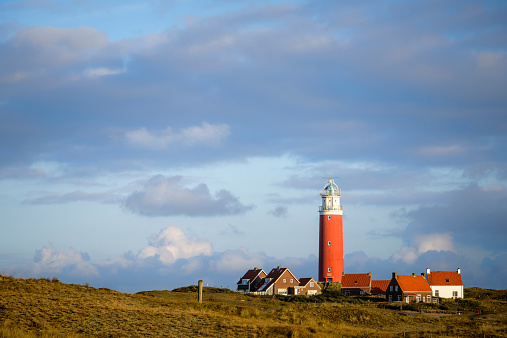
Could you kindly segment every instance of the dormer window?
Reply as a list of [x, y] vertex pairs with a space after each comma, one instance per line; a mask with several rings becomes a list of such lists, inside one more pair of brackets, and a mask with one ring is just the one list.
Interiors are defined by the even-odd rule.
[[449, 279], [446, 279], [446, 283], [449, 283]]
[[355, 281], [354, 280], [354, 284], [357, 284], [359, 282]]

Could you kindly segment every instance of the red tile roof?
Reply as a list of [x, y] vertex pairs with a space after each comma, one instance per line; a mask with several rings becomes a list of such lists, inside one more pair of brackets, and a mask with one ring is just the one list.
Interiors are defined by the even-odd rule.
[[260, 278], [262, 278], [266, 276], [266, 274], [263, 269], [250, 269], [252, 270], [248, 270], [243, 277], [241, 277], [237, 284], [242, 284], [242, 280], [244, 279], [248, 279], [250, 282], [254, 280], [255, 278], [261, 274]]
[[428, 281], [430, 285], [463, 285], [461, 274], [458, 274], [457, 271], [432, 271], [426, 276], [428, 277]]
[[369, 273], [354, 273], [350, 274], [344, 274], [342, 277], [341, 286], [342, 288], [359, 287], [370, 287], [371, 283], [371, 274]]
[[390, 282], [390, 280], [372, 280], [371, 283], [371, 294], [385, 294]]
[[431, 292], [432, 291], [428, 283], [424, 277], [420, 275], [397, 275], [396, 279], [399, 285], [403, 292], [418, 291], [427, 291]]

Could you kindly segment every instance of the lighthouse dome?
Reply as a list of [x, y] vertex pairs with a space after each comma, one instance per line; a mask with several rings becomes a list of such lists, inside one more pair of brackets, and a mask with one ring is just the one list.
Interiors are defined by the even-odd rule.
[[329, 182], [324, 186], [322, 195], [339, 195], [339, 189], [337, 185], [335, 184], [333, 179], [329, 179]]

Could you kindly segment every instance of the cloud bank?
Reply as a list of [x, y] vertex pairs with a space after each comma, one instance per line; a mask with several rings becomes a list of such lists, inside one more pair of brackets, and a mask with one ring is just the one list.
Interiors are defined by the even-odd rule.
[[223, 189], [218, 191], [212, 196], [206, 184], [200, 184], [194, 188], [189, 189], [182, 186], [182, 176], [166, 177], [162, 175], [157, 175], [148, 180], [142, 189], [131, 194], [125, 199], [124, 206], [133, 212], [147, 216], [167, 216], [172, 215], [205, 216], [230, 215], [241, 214], [253, 209], [253, 206], [243, 205], [238, 198], [228, 191]]

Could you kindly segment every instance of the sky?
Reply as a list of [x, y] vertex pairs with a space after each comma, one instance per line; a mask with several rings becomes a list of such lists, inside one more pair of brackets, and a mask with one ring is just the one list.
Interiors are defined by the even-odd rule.
[[391, 273], [408, 274], [434, 270], [461, 270], [465, 287], [507, 288], [507, 1], [382, 1], [299, 0], [234, 1], [214, 0], [186, 1], [5, 0], [0, 3], [0, 273], [25, 278], [56, 277], [62, 281], [130, 292], [173, 289], [203, 281], [205, 285], [235, 289], [238, 279], [250, 268], [288, 267], [298, 277], [318, 277], [318, 209], [327, 177], [337, 177], [343, 209], [345, 272], [372, 272], [373, 279], [390, 279]]

